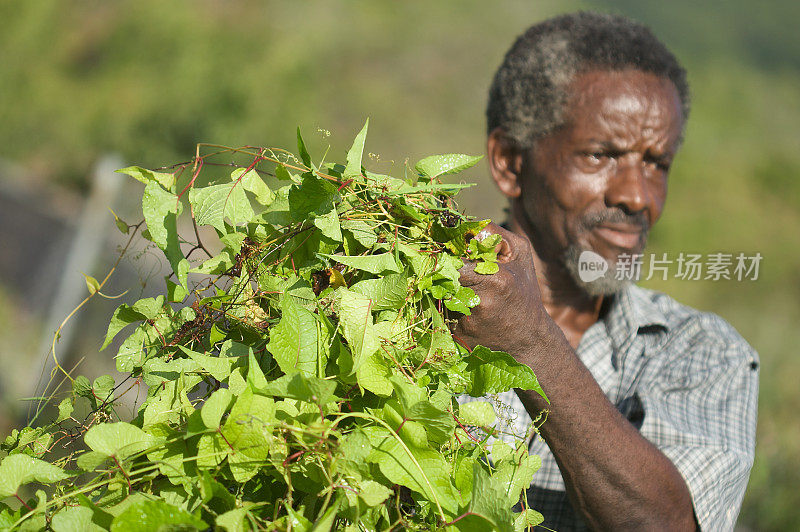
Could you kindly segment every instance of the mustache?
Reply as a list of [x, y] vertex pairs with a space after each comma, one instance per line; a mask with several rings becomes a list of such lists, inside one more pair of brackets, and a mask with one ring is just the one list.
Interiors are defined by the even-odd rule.
[[608, 223], [632, 225], [640, 227], [643, 234], [646, 235], [649, 230], [649, 223], [644, 213], [640, 211], [636, 213], [630, 214], [620, 209], [611, 209], [591, 214], [583, 218], [582, 224], [588, 231], [599, 225]]

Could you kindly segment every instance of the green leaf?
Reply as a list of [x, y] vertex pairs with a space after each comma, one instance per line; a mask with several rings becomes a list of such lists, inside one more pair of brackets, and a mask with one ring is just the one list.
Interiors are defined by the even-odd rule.
[[321, 330], [319, 322], [313, 313], [297, 305], [292, 298], [284, 298], [282, 304], [282, 316], [279, 324], [270, 330], [270, 338], [267, 348], [284, 373], [288, 373], [298, 370], [309, 375], [318, 375], [318, 359], [327, 360], [327, 351], [326, 346], [320, 346], [320, 336]]
[[134, 303], [132, 310], [141, 314], [147, 319], [156, 319], [164, 306], [165, 298], [162, 294], [154, 298], [144, 298]]
[[[521, 494], [523, 490], [530, 486], [534, 475], [541, 467], [541, 458], [537, 455], [530, 455], [525, 447], [520, 446], [514, 454], [508, 456], [502, 460], [498, 460], [495, 464], [497, 470], [494, 475], [498, 483], [502, 486], [506, 493], [507, 500], [509, 506], [515, 505], [520, 499]], [[491, 458], [496, 459], [494, 451]]]
[[425, 497], [429, 501], [438, 501], [443, 509], [453, 514], [457, 511], [458, 504], [452, 483], [450, 466], [440, 453], [429, 449], [409, 448], [405, 449], [389, 432], [382, 428], [372, 427], [365, 429], [373, 448], [367, 461], [377, 464], [382, 474], [393, 483], [405, 486]]
[[178, 303], [182, 303], [189, 294], [190, 292], [182, 286], [179, 285], [167, 279], [166, 281], [167, 289], [167, 295], [170, 302]]
[[88, 398], [92, 397], [92, 390], [90, 382], [86, 376], [80, 375], [74, 379], [73, 384], [72, 382], [73, 393], [78, 396]]
[[477, 263], [474, 270], [477, 274], [490, 275], [497, 273], [499, 271], [499, 267], [496, 262], [486, 261], [482, 261]]
[[11, 530], [13, 526], [23, 514], [24, 507], [19, 507], [16, 511], [12, 511], [9, 507], [2, 503], [0, 503], [0, 530]]
[[236, 363], [236, 359], [220, 356], [211, 356], [195, 352], [183, 346], [179, 346], [181, 350], [195, 362], [205, 371], [219, 381], [223, 381], [227, 379]]
[[468, 317], [471, 313], [470, 309], [479, 305], [481, 300], [472, 288], [469, 288], [465, 286], [459, 286], [451, 297], [445, 299], [444, 304], [448, 309], [456, 312], [460, 312]]
[[462, 183], [418, 183], [415, 185], [405, 185], [397, 189], [384, 192], [383, 195], [392, 197], [399, 196], [406, 196], [410, 194], [414, 194], [436, 192], [440, 192], [446, 194], [455, 194], [461, 189], [473, 187], [475, 183], [460, 184]]
[[366, 460], [371, 452], [371, 446], [368, 436], [361, 430], [357, 428], [342, 437], [339, 445], [336, 451], [337, 455], [337, 464], [342, 471], [355, 474], [353, 476], [365, 476], [369, 467]]
[[311, 158], [306, 147], [304, 142], [302, 138], [300, 129], [298, 126], [297, 131], [297, 137], [298, 151], [300, 156], [303, 163], [306, 167], [311, 168], [312, 166]]
[[183, 432], [172, 429], [168, 424], [162, 423], [147, 427], [148, 432], [154, 436], [163, 439], [165, 443], [148, 451], [147, 458], [150, 462], [157, 464], [160, 472], [164, 475], [174, 484], [186, 483], [188, 477], [197, 475], [196, 462], [187, 460], [188, 451]]
[[199, 266], [187, 271], [194, 273], [209, 274], [220, 274], [224, 273], [232, 268], [235, 262], [234, 257], [230, 250], [224, 249], [217, 255], [206, 260]]
[[427, 432], [427, 436], [430, 441], [437, 444], [442, 444], [450, 439], [455, 428], [455, 421], [450, 413], [442, 410], [436, 407], [428, 401], [420, 401], [406, 411], [406, 415], [407, 419], [416, 421], [422, 424], [425, 428]]
[[150, 237], [155, 244], [163, 251], [178, 279], [180, 284], [186, 288], [189, 265], [180, 248], [177, 227], [177, 219], [182, 211], [182, 204], [177, 196], [165, 190], [154, 181], [146, 185], [142, 201], [142, 208]]
[[113, 520], [113, 515], [99, 507], [96, 504], [83, 494], [76, 495], [77, 502], [83, 507], [88, 508], [93, 511], [91, 521], [100, 527], [104, 530], [108, 530], [110, 527]]
[[327, 380], [299, 373], [294, 373], [285, 375], [267, 383], [265, 387], [256, 391], [261, 394], [299, 400], [323, 405], [338, 399], [334, 394], [336, 386], [336, 382], [331, 380]]
[[83, 272], [84, 278], [85, 276], [86, 285], [90, 295], [92, 295], [100, 290], [100, 285], [98, 281], [94, 277], [87, 275]]
[[220, 237], [220, 241], [228, 247], [234, 254], [238, 254], [241, 250], [244, 240], [248, 236], [242, 232], [234, 232], [232, 233], [228, 233]]
[[399, 273], [403, 270], [396, 262], [394, 254], [389, 252], [380, 254], [357, 256], [319, 254], [336, 262], [357, 269], [369, 272], [375, 274], [380, 274], [386, 272], [392, 272]]
[[491, 403], [484, 401], [475, 401], [462, 404], [459, 408], [459, 417], [464, 424], [468, 425], [484, 427], [489, 427], [493, 425], [496, 419], [496, 414]]
[[90, 508], [82, 506], [70, 507], [69, 506], [53, 514], [51, 525], [54, 532], [74, 532], [79, 530], [89, 532], [102, 532], [108, 530], [108, 528], [92, 521], [96, 513]]
[[405, 180], [381, 174], [377, 174], [365, 169], [364, 174], [371, 185], [377, 188], [377, 192], [381, 193], [392, 192], [409, 185]]
[[408, 278], [405, 272], [394, 273], [373, 279], [364, 280], [354, 284], [348, 289], [371, 299], [373, 311], [402, 308], [405, 303], [408, 296]]
[[455, 284], [457, 284], [460, 274], [458, 270], [463, 266], [463, 261], [449, 254], [443, 254], [439, 256], [439, 261], [435, 269], [434, 278], [438, 280], [441, 279], [446, 279], [451, 281]]
[[526, 532], [532, 527], [539, 525], [545, 520], [541, 513], [531, 509], [526, 509], [515, 516], [514, 523], [514, 532]]
[[310, 532], [329, 532], [332, 528], [343, 499], [337, 498], [335, 502], [326, 510], [324, 514], [316, 520]]
[[494, 531], [501, 532], [513, 532], [513, 515], [501, 482], [490, 476], [481, 464], [476, 462], [473, 466], [473, 486], [471, 500], [467, 511], [469, 515], [456, 524], [458, 529], [467, 532], [490, 532]]
[[272, 191], [266, 184], [256, 170], [252, 169], [245, 173], [246, 168], [237, 168], [232, 173], [230, 178], [234, 181], [239, 180], [244, 189], [254, 194], [256, 201], [262, 205], [266, 206], [271, 204], [275, 197], [275, 195]]
[[108, 206], [108, 209], [114, 217], [116, 226], [122, 234], [129, 234], [130, 226], [126, 222], [119, 218], [117, 214]]
[[247, 532], [251, 529], [247, 524], [247, 516], [249, 512], [248, 508], [235, 508], [224, 513], [218, 516], [215, 522], [216, 526], [228, 532]]
[[192, 188], [189, 192], [189, 200], [193, 207], [194, 216], [198, 225], [210, 225], [222, 233], [225, 233], [225, 219], [235, 226], [245, 224], [254, 217], [254, 212], [243, 186], [236, 182], [225, 184], [213, 185], [203, 188]]
[[363, 361], [379, 349], [379, 341], [375, 333], [372, 312], [372, 300], [368, 298], [341, 287], [337, 290], [338, 302], [338, 309], [343, 336], [348, 342], [353, 358], [353, 370], [357, 370]]
[[325, 214], [319, 215], [313, 219], [313, 224], [320, 229], [325, 236], [337, 242], [341, 242], [343, 238], [339, 221], [339, 216], [334, 208]]
[[128, 423], [119, 422], [115, 423], [105, 423], [92, 426], [85, 434], [84, 441], [89, 448], [96, 452], [115, 457], [120, 461], [137, 454], [157, 444], [158, 440], [137, 427]]
[[116, 362], [117, 370], [121, 372], [130, 372], [139, 367], [143, 364], [147, 348], [152, 345], [151, 341], [150, 334], [145, 326], [140, 326], [122, 343], [116, 357]]
[[340, 221], [341, 229], [350, 233], [356, 241], [368, 249], [371, 249], [377, 242], [378, 238], [372, 225], [365, 221], [356, 219], [350, 220], [345, 219]]
[[365, 389], [377, 395], [385, 397], [391, 395], [392, 391], [392, 385], [388, 378], [391, 374], [389, 364], [378, 352], [374, 352], [361, 359], [356, 369], [356, 376], [358, 384]]
[[415, 383], [409, 382], [408, 378], [394, 375], [389, 379], [394, 389], [395, 395], [404, 414], [415, 405], [423, 401], [427, 400], [427, 390], [423, 387]]
[[207, 468], [215, 468], [224, 461], [229, 452], [230, 448], [223, 438], [216, 432], [211, 434], [203, 434], [200, 438], [197, 444], [197, 456], [196, 461], [198, 468], [202, 469]]
[[459, 299], [454, 297], [449, 298], [444, 300], [444, 303], [447, 309], [452, 311], [461, 313], [468, 316], [471, 315], [470, 309], [464, 302]]
[[155, 182], [149, 182], [145, 188], [142, 203], [143, 212], [152, 241], [165, 250], [168, 246], [168, 239], [174, 237], [177, 243], [177, 232], [173, 225], [175, 217], [182, 212], [182, 206], [177, 196], [165, 190]]
[[150, 358], [143, 363], [143, 381], [149, 386], [157, 386], [165, 381], [174, 382], [181, 378], [183, 379], [183, 384], [190, 383], [190, 386], [203, 380], [199, 374], [200, 369], [199, 364], [192, 359], [178, 358], [169, 359], [161, 358]]
[[100, 403], [110, 403], [113, 399], [113, 390], [115, 386], [115, 380], [109, 375], [103, 375], [97, 378], [96, 378], [92, 385], [93, 395], [96, 400]]
[[493, 461], [497, 462], [505, 460], [512, 455], [513, 451], [512, 447], [507, 443], [506, 443], [501, 440], [495, 440], [491, 447], [491, 456]]
[[275, 421], [275, 405], [273, 399], [260, 395], [254, 395], [250, 388], [246, 388], [236, 401], [222, 430], [226, 443], [233, 447], [228, 456], [229, 466], [236, 481], [242, 483], [253, 477], [265, 463], [273, 438], [272, 432]]
[[158, 182], [164, 189], [169, 190], [174, 186], [175, 181], [175, 177], [172, 173], [156, 172], [136, 166], [132, 166], [125, 168], [116, 170], [117, 173], [123, 173], [135, 178], [146, 185], [152, 182]]
[[314, 310], [317, 308], [316, 297], [311, 285], [307, 280], [291, 275], [285, 278], [281, 276], [266, 273], [259, 276], [258, 282], [260, 290], [269, 294], [278, 294], [282, 305], [282, 300], [288, 297], [292, 299], [294, 303], [308, 310]]
[[116, 217], [115, 222], [115, 223], [119, 231], [124, 234], [128, 234], [129, 232], [130, 227], [127, 223], [122, 220]]
[[190, 263], [180, 252], [178, 247], [178, 254], [173, 256], [167, 255], [177, 279], [183, 288], [187, 289], [188, 273], [190, 269]]
[[59, 414], [56, 420], [56, 424], [66, 420], [70, 418], [74, 410], [74, 406], [71, 398], [64, 398], [59, 404], [58, 408]]
[[250, 386], [255, 390], [265, 387], [267, 383], [266, 379], [257, 359], [254, 354], [252, 348], [248, 347], [249, 352], [248, 355], [248, 364], [247, 381]]
[[301, 183], [290, 188], [288, 194], [288, 202], [289, 210], [292, 220], [296, 222], [302, 222], [309, 218], [313, 218], [327, 213], [334, 209], [334, 205], [341, 200], [339, 193], [331, 182], [309, 173], [303, 174]]
[[[278, 227], [289, 225], [292, 221], [289, 204], [289, 197], [290, 191], [295, 187], [287, 185], [275, 191], [275, 198], [271, 203], [256, 219], [261, 219], [266, 223]], [[279, 175], [278, 169], [284, 168], [280, 165], [276, 167], [276, 175]]]
[[402, 412], [402, 417], [405, 422], [412, 421], [418, 422], [425, 427], [427, 444], [427, 439], [434, 443], [441, 444], [449, 440], [455, 428], [455, 421], [451, 413], [437, 407], [428, 401], [427, 390], [419, 385], [409, 382], [407, 378], [395, 375], [389, 378], [393, 387]]
[[223, 388], [214, 392], [205, 402], [201, 410], [201, 415], [204, 425], [211, 429], [218, 428], [222, 417], [230, 405], [233, 399], [233, 394], [227, 389]]
[[208, 525], [202, 520], [183, 509], [172, 505], [160, 500], [148, 500], [134, 503], [113, 519], [110, 532], [127, 532], [131, 531], [144, 532], [160, 532], [170, 530], [179, 530], [186, 531], [207, 529]]
[[484, 227], [490, 223], [489, 219], [477, 221], [463, 221], [454, 227], [443, 226], [438, 219], [433, 225], [431, 231], [431, 236], [437, 241], [443, 243], [453, 253], [458, 256], [468, 255], [469, 243]]
[[233, 508], [236, 506], [236, 499], [234, 495], [230, 493], [224, 485], [213, 478], [209, 472], [202, 472], [200, 478], [200, 491], [202, 499], [204, 503], [214, 500], [213, 506], [215, 510]]
[[147, 319], [144, 315], [137, 311], [127, 304], [121, 304], [114, 312], [109, 324], [105, 340], [100, 350], [105, 349], [119, 332], [127, 326], [133, 323]]
[[[290, 530], [294, 532], [310, 532], [314, 524], [306, 518], [303, 514], [296, 511], [290, 506], [284, 504], [287, 514], [284, 518], [278, 520], [291, 526]], [[289, 530], [288, 525], [286, 530]]]
[[275, 168], [275, 177], [280, 180], [291, 181], [295, 181], [295, 180], [288, 170], [284, 164], [277, 164]]
[[504, 352], [493, 351], [483, 346], [477, 346], [465, 359], [467, 365], [463, 374], [468, 383], [466, 393], [474, 397], [479, 397], [489, 394], [501, 393], [516, 388], [535, 391], [546, 400], [547, 399], [532, 369], [526, 365], [518, 362], [510, 355]]
[[359, 495], [364, 502], [369, 506], [376, 506], [382, 503], [393, 493], [393, 491], [380, 483], [370, 480], [365, 480], [360, 483], [360, 490]]
[[59, 467], [26, 454], [13, 454], [3, 458], [0, 464], [0, 499], [16, 494], [20, 486], [35, 481], [47, 484], [59, 481], [70, 476]]
[[363, 127], [356, 137], [349, 151], [348, 151], [346, 159], [347, 163], [344, 171], [343, 176], [346, 179], [357, 177], [361, 175], [361, 166], [365, 141], [369, 123], [369, 119], [367, 119]]
[[482, 159], [482, 156], [471, 156], [463, 154], [448, 154], [431, 156], [425, 158], [416, 163], [415, 170], [425, 177], [434, 178], [443, 175], [457, 173], [473, 166]]
[[76, 464], [78, 468], [84, 471], [93, 471], [110, 459], [106, 454], [94, 451], [89, 451], [81, 454], [77, 457]]

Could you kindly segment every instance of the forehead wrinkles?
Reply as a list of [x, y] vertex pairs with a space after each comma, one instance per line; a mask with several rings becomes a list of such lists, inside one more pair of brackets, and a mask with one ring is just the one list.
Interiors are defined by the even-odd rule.
[[589, 137], [593, 140], [632, 143], [642, 141], [650, 145], [662, 146], [680, 135], [680, 110], [676, 92], [667, 81], [646, 73], [636, 72], [590, 72], [575, 81], [570, 120], [574, 135], [583, 139]]

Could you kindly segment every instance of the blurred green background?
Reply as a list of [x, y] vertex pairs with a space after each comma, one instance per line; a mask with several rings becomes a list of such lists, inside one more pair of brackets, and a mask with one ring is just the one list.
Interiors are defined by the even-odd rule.
[[[527, 26], [550, 15], [585, 8], [624, 14], [649, 24], [687, 67], [694, 98], [685, 144], [671, 174], [669, 203], [661, 221], [652, 233], [650, 251], [676, 256], [679, 252], [763, 254], [758, 281], [651, 281], [644, 284], [666, 291], [684, 303], [720, 314], [734, 325], [762, 356], [757, 458], [739, 523], [741, 530], [800, 530], [800, 358], [795, 358], [800, 337], [800, 43], [795, 25], [800, 19], [800, 3], [787, 0], [766, 3], [738, 0], [724, 2], [558, 1], [287, 1], [50, 1], [0, 2], [0, 51], [0, 182], [6, 190], [24, 190], [43, 201], [24, 224], [34, 224], [37, 216], [78, 217], [94, 163], [105, 153], [120, 152], [126, 164], [156, 166], [190, 159], [197, 141], [293, 147], [295, 126], [300, 125], [315, 154], [332, 145], [329, 158], [341, 158], [367, 115], [372, 120], [367, 148], [380, 171], [402, 173], [403, 164], [436, 152], [484, 153], [484, 108], [488, 84], [506, 49]], [[40, 364], [44, 354], [36, 349], [43, 331], [41, 306], [29, 305], [26, 284], [6, 278], [0, 286], [0, 353], [5, 381], [14, 381], [15, 368]], [[503, 202], [488, 180], [485, 166], [478, 166], [463, 177], [480, 185], [461, 196], [460, 205], [476, 215], [500, 218]], [[108, 315], [105, 309], [82, 322], [77, 348], [89, 361], [95, 359]], [[13, 384], [4, 384], [2, 404], [6, 427], [20, 411]], [[122, 212], [136, 213], [136, 196], [131, 194]], [[26, 250], [0, 244], [6, 257]], [[6, 224], [0, 231], [0, 239], [14, 229]], [[91, 363], [80, 371], [100, 373]]]

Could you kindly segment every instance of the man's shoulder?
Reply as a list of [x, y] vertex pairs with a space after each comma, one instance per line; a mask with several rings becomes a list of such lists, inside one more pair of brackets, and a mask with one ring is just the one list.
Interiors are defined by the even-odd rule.
[[632, 296], [646, 301], [653, 305], [663, 317], [665, 328], [667, 332], [664, 339], [665, 347], [672, 346], [672, 352], [686, 350], [710, 351], [739, 361], [743, 358], [752, 363], [758, 363], [758, 354], [730, 323], [716, 314], [699, 310], [679, 302], [667, 294], [636, 286], [631, 286]]

